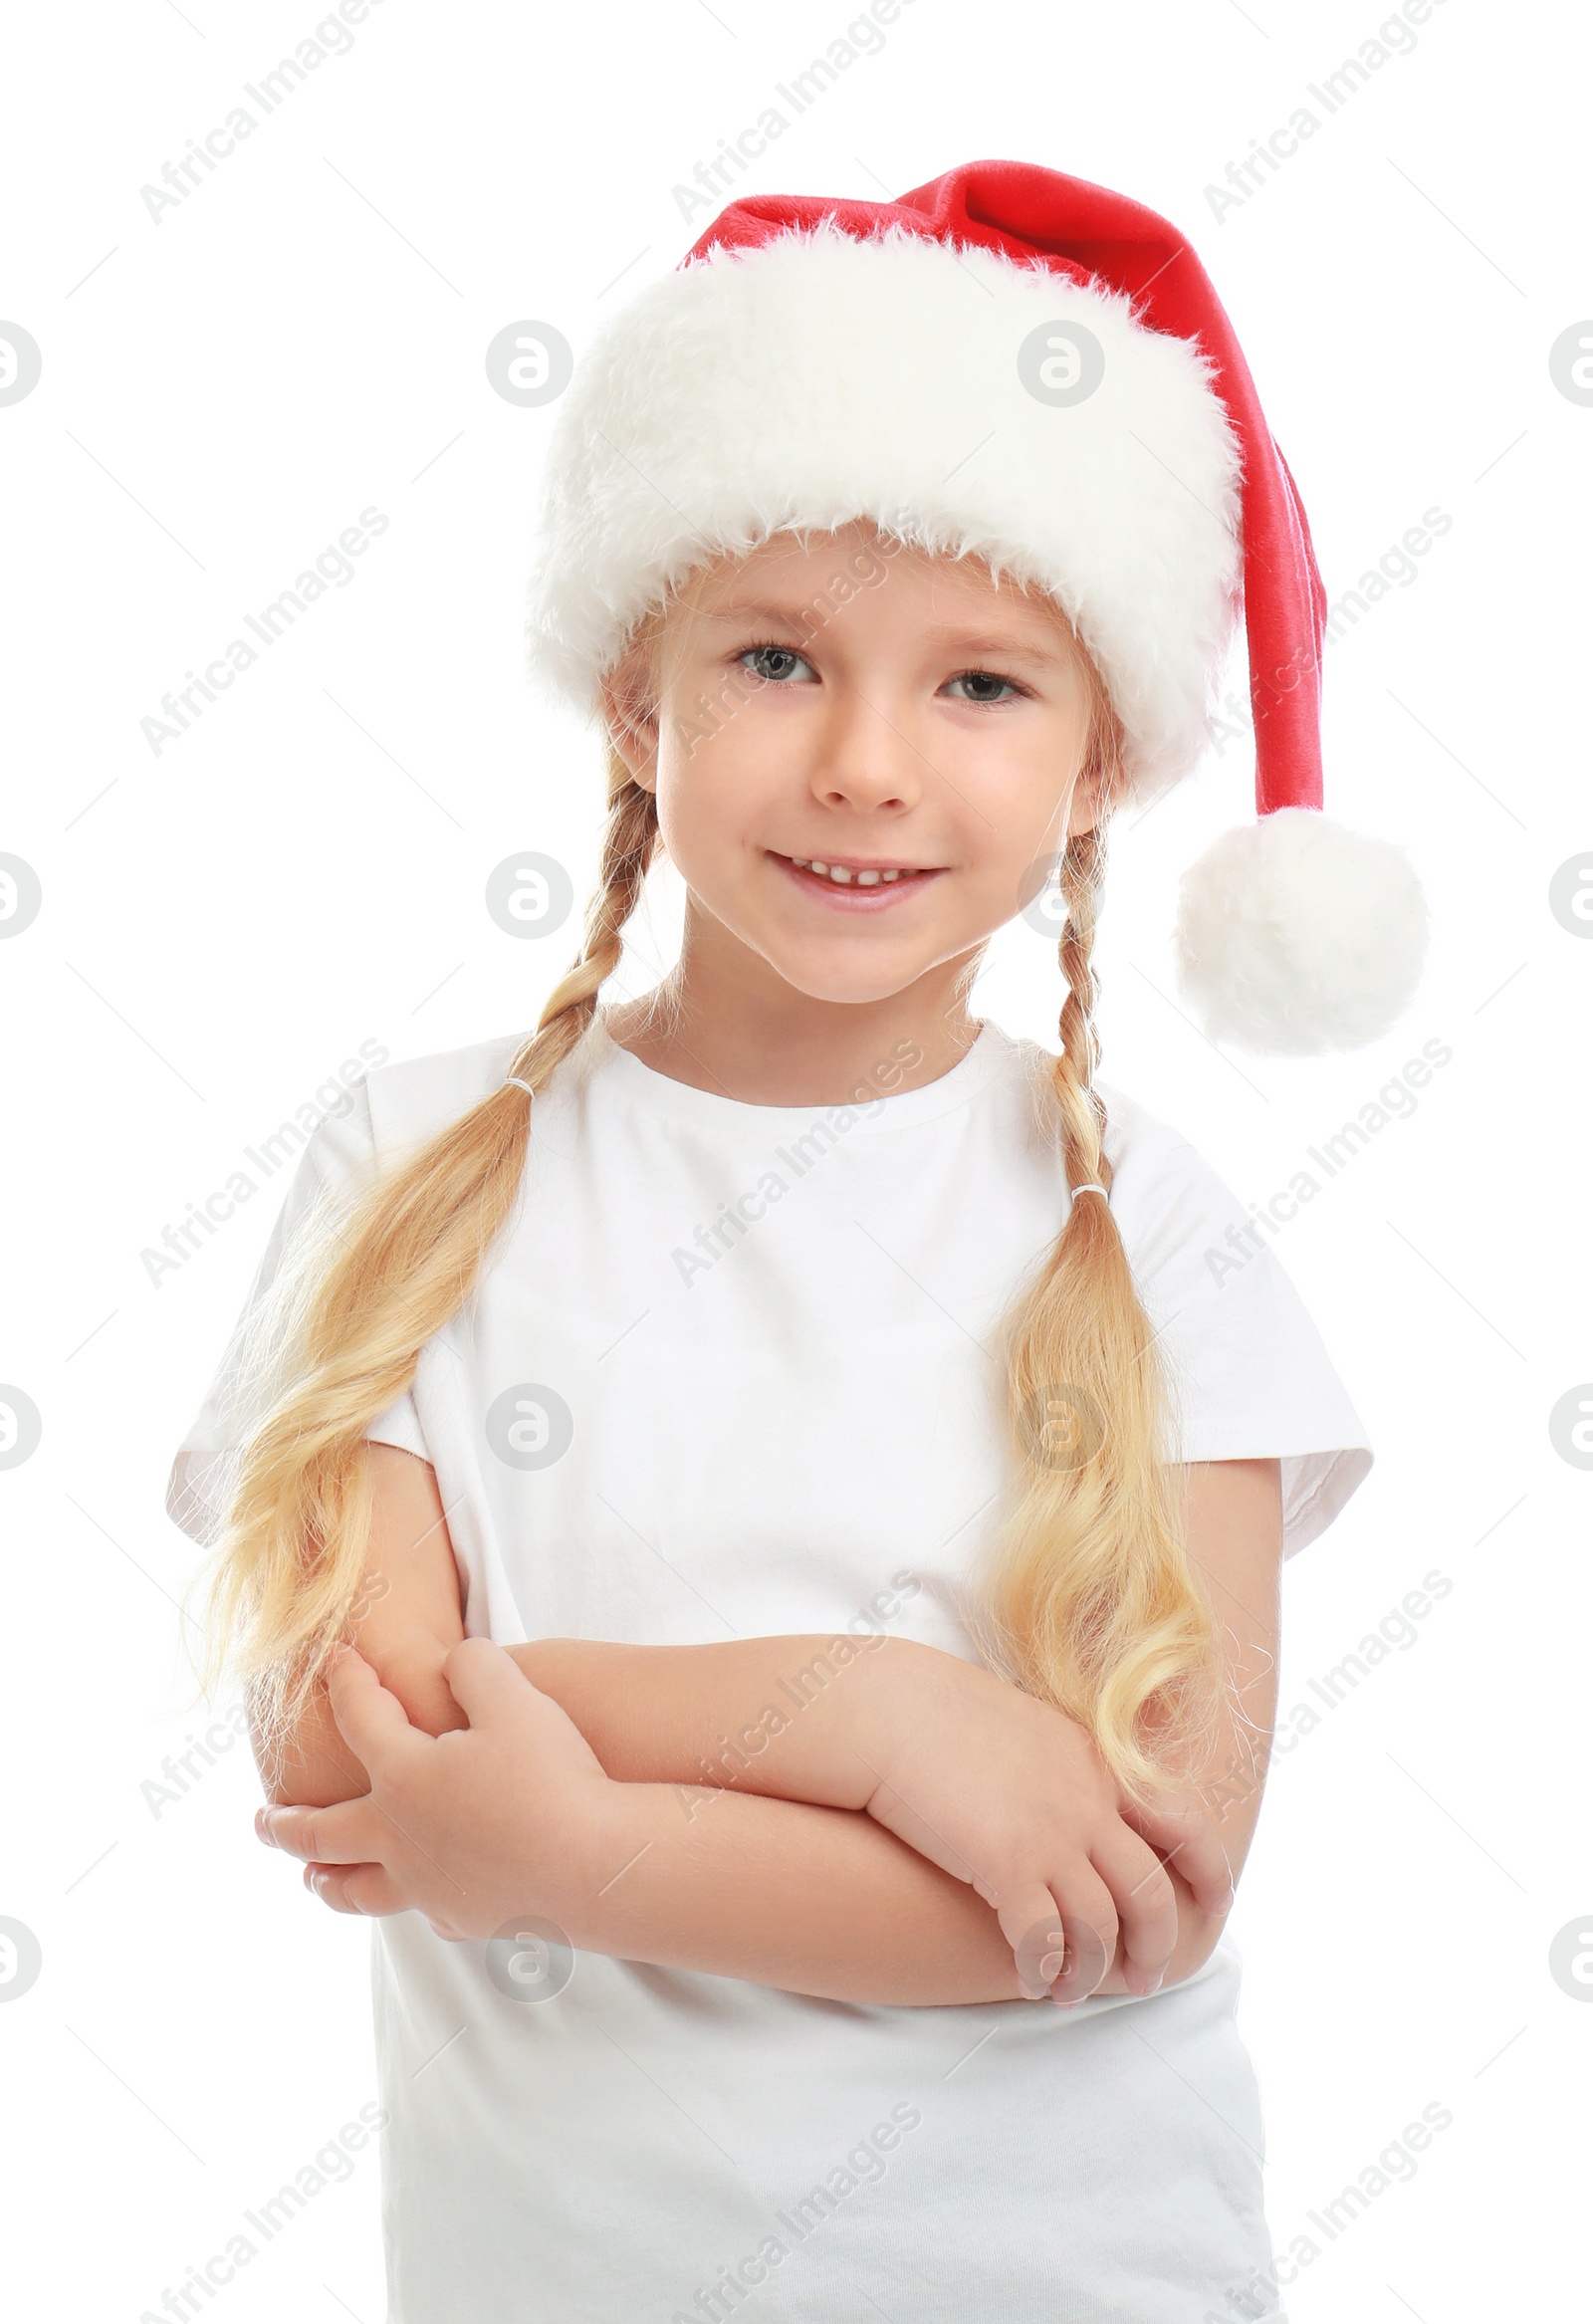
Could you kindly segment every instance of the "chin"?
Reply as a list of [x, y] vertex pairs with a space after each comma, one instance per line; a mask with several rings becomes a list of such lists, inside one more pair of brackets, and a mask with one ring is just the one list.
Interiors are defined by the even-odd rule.
[[925, 962], [887, 964], [883, 961], [822, 962], [807, 957], [784, 958], [770, 958], [770, 964], [787, 984], [813, 1001], [837, 1005], [867, 1005], [889, 1000], [915, 984], [925, 972]]

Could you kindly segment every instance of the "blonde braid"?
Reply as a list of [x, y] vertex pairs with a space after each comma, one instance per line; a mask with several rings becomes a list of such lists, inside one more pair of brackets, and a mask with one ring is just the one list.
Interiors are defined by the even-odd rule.
[[[250, 1682], [261, 1742], [273, 1751], [302, 1712], [360, 1592], [369, 1529], [370, 1488], [363, 1432], [413, 1382], [419, 1350], [467, 1301], [521, 1188], [532, 1110], [523, 1091], [505, 1083], [367, 1186], [346, 1214], [323, 1225], [290, 1273], [286, 1304], [272, 1316], [277, 1339], [263, 1411], [246, 1435], [209, 1580], [201, 1687], [212, 1689], [229, 1661]], [[658, 841], [655, 802], [611, 753], [600, 884], [588, 908], [580, 955], [545, 1005], [536, 1033], [517, 1051], [509, 1070], [540, 1092], [591, 1026], [600, 989], [621, 958], [624, 928], [639, 900]]]
[[[1211, 1609], [1186, 1547], [1173, 1391], [1108, 1202], [1093, 1196], [1070, 1203], [1067, 1219], [1037, 1276], [1009, 1310], [1002, 1327], [1015, 1493], [972, 1613], [972, 1628], [988, 1659], [1017, 1683], [1085, 1725], [1124, 1795], [1143, 1800], [1162, 1784], [1179, 1780], [1208, 1736], [1221, 1703], [1222, 1667]], [[1068, 918], [1058, 948], [1068, 990], [1059, 1021], [1061, 1049], [1044, 1084], [1069, 1188], [1113, 1182], [1103, 1143], [1107, 1112], [1093, 1081], [1099, 1057], [1091, 957], [1106, 857], [1100, 826], [1069, 839], [1058, 870]]]
[[549, 996], [539, 1020], [537, 1035], [517, 1056], [510, 1070], [531, 1080], [543, 1033], [570, 1020], [573, 1025], [558, 1054], [564, 1056], [581, 1039], [595, 1012], [598, 992], [621, 958], [624, 930], [637, 906], [657, 846], [658, 830], [655, 795], [637, 784], [621, 754], [611, 748], [608, 755], [608, 814], [600, 860], [599, 883], [588, 903], [582, 947], [575, 963]]
[[1070, 839], [1058, 866], [1058, 885], [1067, 913], [1057, 951], [1067, 990], [1059, 1021], [1061, 1051], [1052, 1073], [1060, 1113], [1069, 1188], [1095, 1180], [1111, 1189], [1110, 1165], [1104, 1153], [1105, 1108], [1093, 1084], [1101, 1049], [1093, 1018], [1098, 986], [1091, 960], [1105, 870], [1105, 825], [1101, 824]]

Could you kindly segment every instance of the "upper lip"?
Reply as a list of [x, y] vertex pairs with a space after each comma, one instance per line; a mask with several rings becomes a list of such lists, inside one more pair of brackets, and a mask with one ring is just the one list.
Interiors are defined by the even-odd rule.
[[849, 870], [874, 869], [924, 870], [943, 868], [935, 865], [912, 863], [893, 857], [855, 857], [819, 848], [799, 855], [793, 851], [788, 851], [787, 859], [798, 862], [817, 861]]

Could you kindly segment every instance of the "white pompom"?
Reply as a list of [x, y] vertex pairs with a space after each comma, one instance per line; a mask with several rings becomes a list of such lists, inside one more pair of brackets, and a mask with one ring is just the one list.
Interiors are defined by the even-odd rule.
[[1404, 852], [1393, 843], [1353, 832], [1314, 809], [1284, 808], [1221, 835], [1183, 875], [1174, 942], [1180, 986], [1211, 1038], [1262, 1054], [1306, 1054], [1360, 1047], [1383, 1034], [1405, 1009], [1417, 989], [1427, 940], [1427, 909], [1420, 882]]

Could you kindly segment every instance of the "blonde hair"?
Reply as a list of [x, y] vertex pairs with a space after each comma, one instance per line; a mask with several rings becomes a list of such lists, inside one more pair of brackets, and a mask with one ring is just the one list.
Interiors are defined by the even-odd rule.
[[[968, 1621], [986, 1661], [1089, 1730], [1113, 1778], [1134, 1798], [1181, 1777], [1221, 1699], [1222, 1677], [1211, 1610], [1186, 1548], [1169, 1380], [1107, 1202], [1077, 1198], [1042, 1266], [1003, 1320], [995, 1352], [1005, 1364], [1014, 1487]], [[503, 1085], [364, 1188], [294, 1273], [290, 1313], [278, 1316], [274, 1381], [244, 1439], [209, 1583], [201, 1685], [211, 1689], [230, 1660], [248, 1681], [266, 1748], [283, 1743], [357, 1606], [371, 1515], [364, 1429], [413, 1382], [419, 1351], [471, 1298], [520, 1189], [534, 1110], [522, 1089]], [[581, 950], [506, 1070], [540, 1092], [589, 1030], [659, 846], [656, 805], [610, 737], [599, 882], [587, 906]], [[1057, 1135], [1069, 1187], [1109, 1183], [1090, 960], [1106, 853], [1100, 828], [1068, 838], [1057, 872], [1066, 914], [1058, 958], [1068, 989], [1059, 1022], [1061, 1048], [1036, 1096]], [[1103, 778], [1105, 798], [1121, 768], [1122, 730], [1092, 658], [1077, 645], [1090, 696], [1081, 780]], [[624, 726], [643, 722], [656, 704], [661, 611], [634, 631], [617, 717]]]

